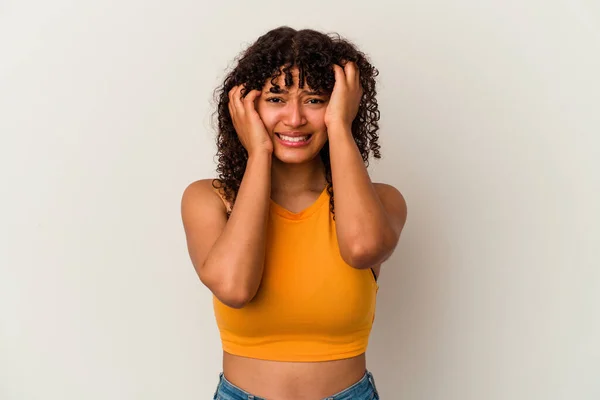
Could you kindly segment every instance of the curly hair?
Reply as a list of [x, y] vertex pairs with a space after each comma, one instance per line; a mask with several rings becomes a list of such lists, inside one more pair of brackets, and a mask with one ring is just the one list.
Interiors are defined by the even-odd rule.
[[[354, 44], [336, 34], [325, 34], [311, 29], [297, 30], [283, 26], [272, 30], [261, 36], [236, 58], [237, 64], [226, 77], [223, 84], [215, 90], [216, 112], [218, 127], [217, 139], [218, 179], [213, 179], [213, 186], [217, 189], [222, 189], [225, 198], [232, 207], [227, 211], [229, 217], [237, 195], [246, 168], [248, 153], [241, 143], [234, 128], [228, 106], [229, 100], [228, 93], [235, 86], [244, 84], [243, 96], [253, 90], [261, 90], [269, 77], [274, 87], [280, 75], [284, 72], [286, 88], [293, 85], [292, 68], [296, 67], [299, 71], [298, 86], [303, 89], [305, 82], [311, 89], [330, 95], [335, 83], [333, 64], [344, 66], [346, 62], [355, 62], [359, 70], [363, 93], [357, 114], [351, 125], [352, 134], [366, 167], [368, 167], [370, 153], [376, 158], [381, 158], [377, 132], [380, 115], [376, 98], [376, 77], [379, 73], [377, 69], [371, 65], [365, 54], [359, 51]], [[321, 150], [319, 155], [324, 165], [328, 193], [330, 197], [330, 211], [334, 214], [334, 199], [329, 147], [328, 141]]]

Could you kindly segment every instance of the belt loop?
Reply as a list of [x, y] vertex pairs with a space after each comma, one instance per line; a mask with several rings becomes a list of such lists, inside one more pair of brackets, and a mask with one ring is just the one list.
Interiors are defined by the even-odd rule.
[[368, 374], [369, 381], [373, 387], [373, 389], [377, 397], [379, 397], [379, 394], [376, 386], [375, 381], [373, 374], [369, 371], [367, 371], [367, 376]]
[[253, 395], [248, 395], [248, 400], [254, 400], [255, 398], [255, 396]]

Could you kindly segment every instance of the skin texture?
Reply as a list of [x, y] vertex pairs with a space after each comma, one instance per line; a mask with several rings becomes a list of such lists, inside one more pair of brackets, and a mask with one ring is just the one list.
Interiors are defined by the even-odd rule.
[[[240, 142], [247, 153], [247, 163], [236, 195], [234, 208], [224, 186], [214, 188], [211, 180], [196, 181], [187, 187], [182, 197], [182, 215], [190, 256], [201, 281], [224, 303], [236, 308], [244, 307], [254, 296], [259, 288], [264, 263], [266, 223], [270, 198], [290, 211], [297, 212], [311, 205], [328, 183], [325, 163], [320, 154], [326, 145], [330, 153], [331, 180], [337, 196], [335, 204], [336, 227], [341, 256], [351, 268], [373, 268], [379, 273], [381, 264], [393, 253], [406, 220], [406, 204], [402, 195], [393, 186], [371, 182], [353, 127], [364, 94], [359, 69], [354, 62], [346, 62], [343, 67], [334, 64], [335, 84], [331, 93], [309, 94], [310, 86], [299, 87], [299, 70], [292, 68], [293, 85], [286, 85], [284, 74], [274, 81], [266, 79], [261, 89], [248, 90], [242, 85], [235, 85], [228, 92], [228, 111]], [[361, 378], [367, 365], [365, 355], [341, 360], [311, 363], [277, 362], [247, 358], [223, 353], [223, 368], [226, 378], [243, 389], [262, 397], [282, 399], [307, 399], [324, 398], [349, 386]], [[277, 138], [278, 133], [291, 131], [312, 134], [310, 145], [299, 148], [285, 147]], [[280, 88], [273, 93], [274, 83]]]

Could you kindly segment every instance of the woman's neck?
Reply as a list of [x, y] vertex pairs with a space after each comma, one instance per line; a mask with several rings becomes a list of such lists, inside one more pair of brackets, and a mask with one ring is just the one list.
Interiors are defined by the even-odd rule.
[[280, 161], [274, 157], [273, 160], [271, 173], [272, 183], [272, 192], [276, 192], [289, 194], [300, 193], [307, 190], [319, 192], [323, 190], [326, 184], [324, 164], [318, 155], [316, 158], [309, 162], [301, 164], [288, 164]]

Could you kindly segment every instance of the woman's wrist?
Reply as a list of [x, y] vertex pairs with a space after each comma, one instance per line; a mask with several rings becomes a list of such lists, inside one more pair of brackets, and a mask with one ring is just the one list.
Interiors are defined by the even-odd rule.
[[351, 126], [343, 123], [335, 123], [337, 124], [332, 124], [327, 127], [328, 135], [331, 139], [331, 137], [336, 137], [341, 135], [344, 136], [348, 136], [352, 137], [352, 133]]
[[271, 159], [272, 157], [272, 150], [265, 148], [260, 148], [254, 150], [250, 152], [248, 152], [248, 159], [261, 159], [266, 158]]

